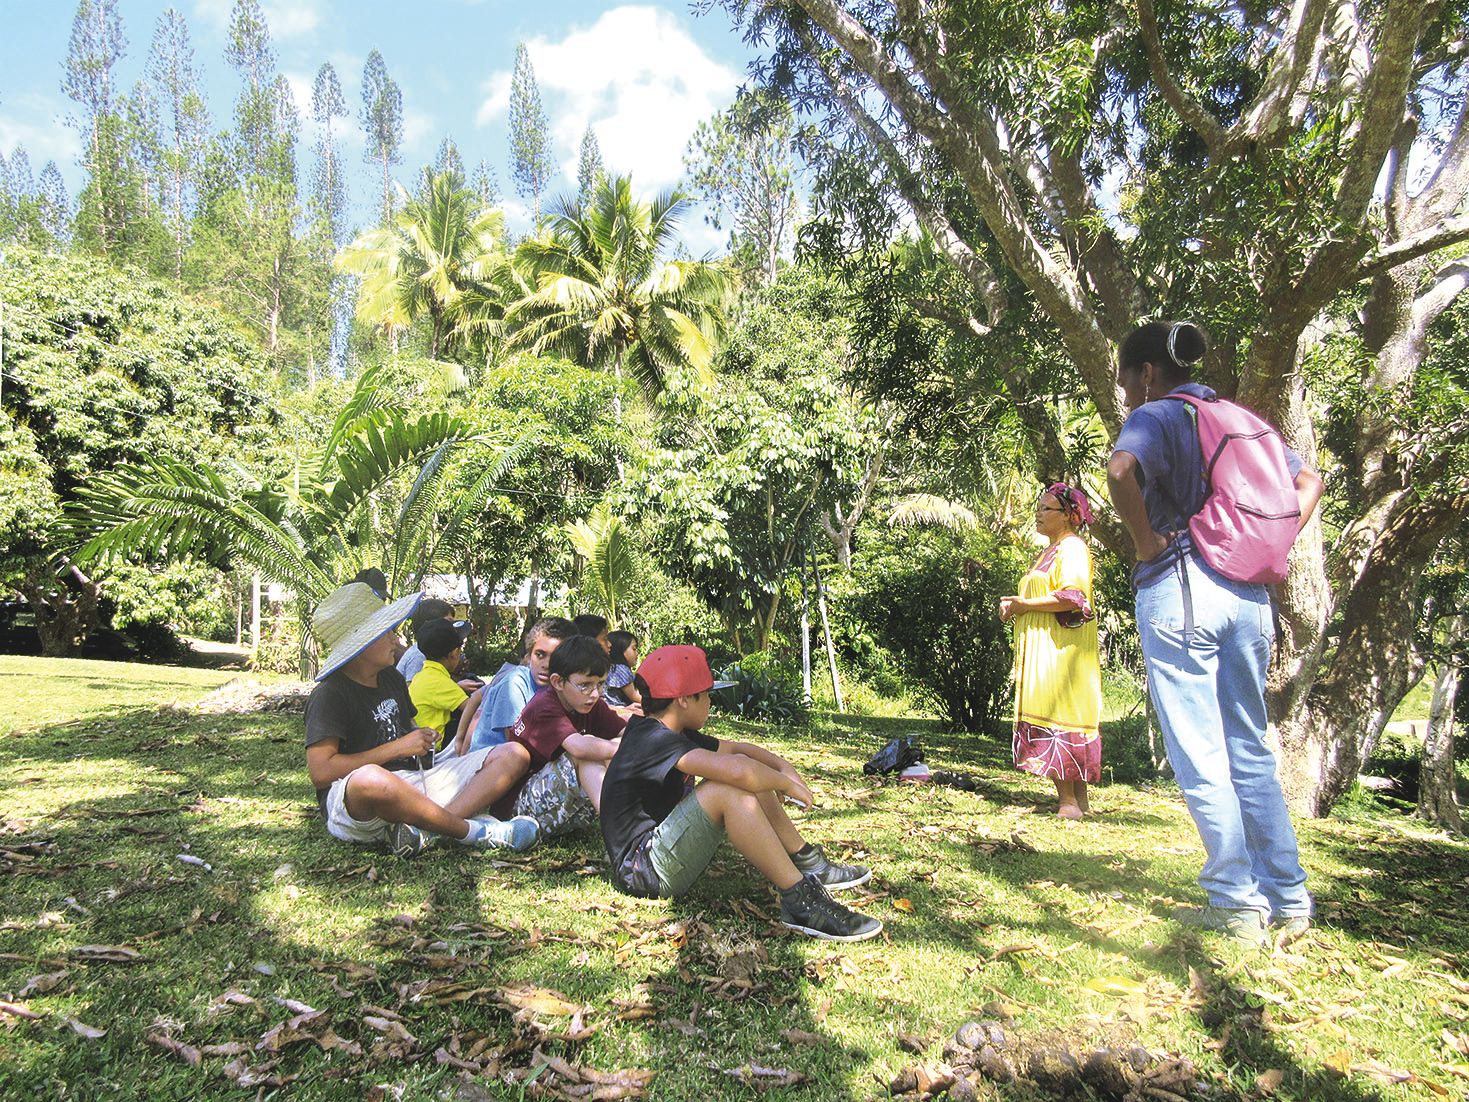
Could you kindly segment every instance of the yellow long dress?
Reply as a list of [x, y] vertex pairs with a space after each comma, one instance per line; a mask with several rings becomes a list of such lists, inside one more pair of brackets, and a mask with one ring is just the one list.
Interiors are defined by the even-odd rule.
[[1016, 706], [1014, 734], [1014, 763], [1019, 769], [1050, 780], [1100, 780], [1101, 749], [1099, 731], [1102, 701], [1097, 625], [1092, 607], [1092, 560], [1085, 541], [1070, 534], [1042, 554], [1033, 568], [1020, 580], [1019, 595], [1026, 598], [1055, 597], [1075, 606], [1070, 612], [1025, 612], [1014, 619]]

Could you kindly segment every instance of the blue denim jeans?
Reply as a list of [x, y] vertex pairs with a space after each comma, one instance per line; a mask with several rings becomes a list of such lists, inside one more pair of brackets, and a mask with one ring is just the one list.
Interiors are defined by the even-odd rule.
[[[1164, 736], [1168, 757], [1205, 847], [1206, 859], [1199, 881], [1215, 907], [1256, 909], [1280, 918], [1311, 914], [1312, 909], [1294, 831], [1277, 777], [1275, 755], [1265, 743], [1267, 725], [1264, 686], [1273, 638], [1273, 618], [1266, 587], [1231, 581], [1190, 555], [1185, 555], [1174, 568], [1136, 592], [1136, 612], [1151, 695]], [[1184, 570], [1192, 612], [1192, 629], [1185, 638]]]

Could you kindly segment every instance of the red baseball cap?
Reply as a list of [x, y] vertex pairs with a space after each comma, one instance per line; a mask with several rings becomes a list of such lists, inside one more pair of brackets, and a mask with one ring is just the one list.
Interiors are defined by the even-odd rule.
[[668, 645], [655, 649], [644, 658], [637, 671], [655, 699], [668, 700], [732, 686], [734, 681], [714, 681], [704, 649], [693, 645]]

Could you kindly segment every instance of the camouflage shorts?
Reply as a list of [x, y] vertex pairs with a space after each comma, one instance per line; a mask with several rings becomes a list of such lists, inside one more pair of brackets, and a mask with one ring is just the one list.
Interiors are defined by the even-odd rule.
[[538, 822], [542, 837], [568, 834], [583, 828], [596, 826], [599, 819], [590, 799], [579, 784], [574, 760], [568, 755], [563, 753], [529, 778], [516, 800], [515, 815], [528, 815]]

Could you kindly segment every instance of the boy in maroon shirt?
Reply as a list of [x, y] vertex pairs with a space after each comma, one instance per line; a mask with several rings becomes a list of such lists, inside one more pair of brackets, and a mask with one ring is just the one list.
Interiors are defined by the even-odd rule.
[[565, 834], [597, 823], [602, 781], [626, 723], [602, 699], [610, 658], [595, 637], [575, 636], [562, 642], [551, 656], [549, 681], [527, 704], [509, 734], [508, 742], [525, 747], [531, 757], [528, 776], [493, 805], [537, 820], [543, 836]]

